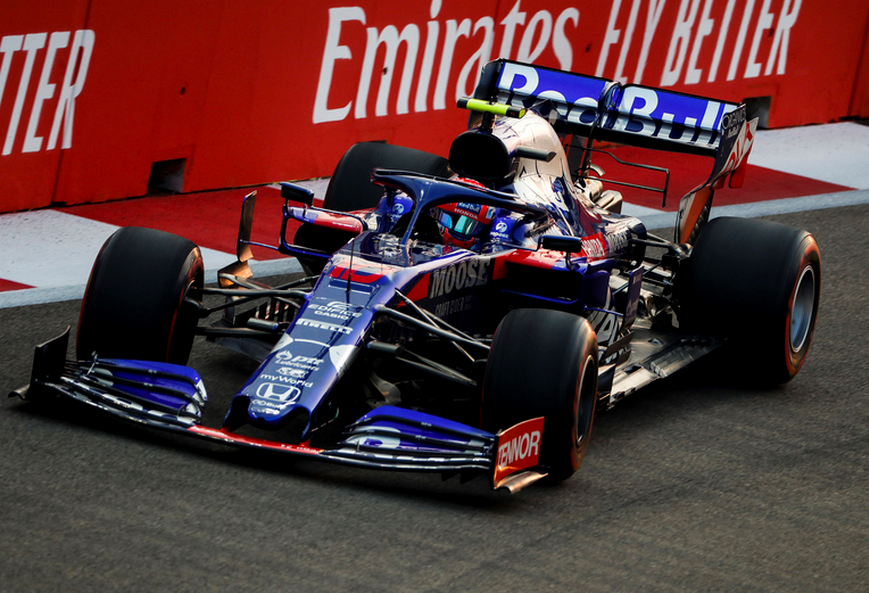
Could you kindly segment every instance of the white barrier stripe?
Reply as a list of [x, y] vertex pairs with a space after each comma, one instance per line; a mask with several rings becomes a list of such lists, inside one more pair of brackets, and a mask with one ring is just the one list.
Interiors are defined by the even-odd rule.
[[786, 173], [857, 189], [869, 189], [869, 131], [869, 126], [851, 122], [759, 131], [748, 160], [750, 164]]
[[[67, 301], [81, 299], [85, 291], [86, 283], [67, 286], [57, 286], [38, 288], [34, 288], [0, 292], [0, 309], [7, 308]], [[251, 261], [250, 266], [255, 277], [263, 277], [302, 272], [300, 264], [294, 259], [280, 259], [282, 260]], [[205, 283], [210, 284], [216, 283], [218, 267], [206, 270]], [[221, 254], [226, 256], [230, 262], [236, 259], [228, 254]], [[82, 278], [86, 281], [89, 273], [89, 268]]]
[[[733, 216], [748, 218], [779, 215], [800, 212], [865, 204], [869, 203], [869, 190], [855, 190], [850, 191], [765, 201], [717, 207], [712, 208], [710, 218]], [[640, 217], [648, 229], [671, 229], [675, 227], [676, 212], [664, 212], [659, 214], [654, 214]]]

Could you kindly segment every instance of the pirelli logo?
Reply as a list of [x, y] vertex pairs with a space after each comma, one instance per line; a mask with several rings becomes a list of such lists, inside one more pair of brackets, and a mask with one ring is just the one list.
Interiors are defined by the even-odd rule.
[[434, 298], [449, 294], [455, 291], [487, 284], [489, 280], [491, 259], [470, 259], [434, 272], [433, 271], [430, 282], [428, 298]]

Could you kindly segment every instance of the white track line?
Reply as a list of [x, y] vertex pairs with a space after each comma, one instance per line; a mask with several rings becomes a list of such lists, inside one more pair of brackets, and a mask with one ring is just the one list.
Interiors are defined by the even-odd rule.
[[[0, 216], [0, 253], [6, 254], [6, 258], [0, 258], [0, 278], [42, 288], [66, 287], [81, 284], [88, 276], [95, 257], [104, 241], [120, 227], [54, 210], [40, 210]], [[216, 269], [235, 261], [235, 256], [211, 249], [203, 248], [202, 252], [206, 267]]]
[[748, 161], [752, 164], [779, 171], [858, 189], [869, 189], [869, 126], [849, 122], [759, 131]]
[[[768, 216], [823, 209], [849, 206], [869, 203], [869, 190], [855, 190], [853, 191], [815, 195], [717, 207], [713, 207], [710, 214], [710, 218], [733, 216], [748, 218]], [[676, 213], [672, 212], [662, 212], [658, 214], [638, 215], [648, 229], [671, 229], [675, 227]]]
[[[54, 302], [81, 298], [95, 257], [105, 240], [120, 227], [54, 210], [40, 210], [0, 216], [0, 252], [6, 255], [0, 259], [0, 278], [37, 287], [0, 293], [0, 308]], [[208, 248], [201, 248], [206, 269], [206, 282], [216, 282], [216, 270], [235, 261], [235, 255]], [[300, 267], [296, 261], [277, 260], [251, 263], [252, 269], [260, 276], [299, 271]]]
[[[85, 265], [86, 269], [75, 280], [73, 284], [0, 292], [0, 309], [13, 307], [33, 305], [81, 299], [87, 285], [81, 281], [86, 281], [90, 273], [92, 262]], [[295, 273], [303, 271], [300, 265], [294, 258], [282, 259], [257, 262], [251, 259], [250, 266], [255, 277], [261, 277]], [[224, 266], [235, 261], [236, 256], [208, 249], [203, 249], [203, 260], [209, 262], [223, 262], [210, 269], [206, 263], [205, 282], [209, 284], [217, 282], [217, 271]]]
[[0, 261], [0, 278], [42, 288], [52, 288], [81, 284], [87, 277], [94, 258], [103, 243], [118, 227], [53, 210], [39, 210], [0, 216], [0, 251], [4, 256]]

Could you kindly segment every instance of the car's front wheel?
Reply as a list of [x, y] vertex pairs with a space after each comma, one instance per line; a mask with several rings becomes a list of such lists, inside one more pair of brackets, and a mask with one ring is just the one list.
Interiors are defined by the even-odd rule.
[[199, 248], [189, 240], [158, 230], [125, 226], [113, 234], [103, 246], [94, 263], [82, 304], [77, 335], [77, 358], [88, 359], [95, 353], [102, 358], [122, 358], [186, 364], [191, 349], [199, 313], [196, 299], [204, 281], [204, 266]]
[[541, 309], [518, 309], [509, 313], [500, 324], [494, 337], [485, 373], [482, 412], [483, 428], [491, 432], [497, 432], [528, 419], [544, 417], [543, 435], [541, 440], [540, 463], [548, 467], [550, 480], [566, 480], [579, 469], [588, 447], [597, 400], [598, 356], [596, 335], [586, 319], [564, 312]]

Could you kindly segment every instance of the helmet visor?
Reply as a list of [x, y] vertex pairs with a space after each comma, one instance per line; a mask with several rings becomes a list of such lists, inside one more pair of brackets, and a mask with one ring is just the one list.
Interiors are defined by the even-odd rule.
[[469, 238], [478, 236], [489, 222], [481, 222], [470, 217], [453, 212], [449, 212], [439, 209], [437, 212], [437, 220], [443, 227], [457, 235]]

